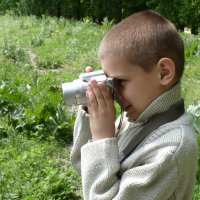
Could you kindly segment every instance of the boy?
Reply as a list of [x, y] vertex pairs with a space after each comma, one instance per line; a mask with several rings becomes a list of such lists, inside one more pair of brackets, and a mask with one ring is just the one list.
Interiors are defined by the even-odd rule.
[[[106, 88], [105, 83], [97, 83], [94, 79], [89, 83], [87, 93], [87, 102], [88, 114], [83, 108], [79, 108], [74, 129], [74, 142], [71, 154], [71, 161], [75, 168], [82, 178], [83, 195], [85, 200], [133, 200], [143, 200], [152, 199], [163, 200], [167, 199], [186, 200], [192, 199], [192, 195], [194, 186], [197, 166], [197, 141], [194, 133], [191, 116], [186, 112], [177, 119], [171, 122], [162, 125], [148, 134], [121, 164], [119, 156], [130, 142], [131, 138], [137, 138], [141, 130], [150, 119], [157, 114], [163, 113], [181, 100], [181, 89], [180, 80], [183, 73], [184, 65], [184, 46], [181, 39], [173, 25], [163, 17], [158, 14], [151, 11], [143, 11], [132, 15], [113, 27], [104, 37], [100, 45], [98, 56], [105, 74], [109, 77], [113, 78], [120, 97], [121, 103], [126, 114], [126, 116], [122, 123], [119, 134], [116, 134], [115, 121], [115, 110], [112, 96]], [[88, 67], [87, 71], [93, 70]]]

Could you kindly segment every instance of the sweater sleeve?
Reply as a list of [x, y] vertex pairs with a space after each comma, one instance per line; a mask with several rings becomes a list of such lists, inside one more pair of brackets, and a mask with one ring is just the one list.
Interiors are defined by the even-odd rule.
[[[148, 150], [144, 150], [143, 153], [138, 156], [138, 160], [134, 158], [130, 158], [135, 161], [130, 168], [126, 169], [119, 179], [117, 175], [120, 169], [118, 148], [116, 138], [110, 138], [97, 141], [84, 145], [81, 150], [82, 154], [81, 165], [82, 163], [82, 177], [84, 200], [120, 200], [124, 199], [129, 200], [134, 200], [154, 199], [161, 200], [169, 199], [173, 194], [175, 185], [176, 185], [178, 173], [176, 160], [172, 152], [176, 147], [172, 146], [162, 147], [147, 147]], [[148, 148], [153, 148], [150, 152]]]
[[73, 166], [78, 173], [80, 176], [81, 174], [81, 147], [85, 144], [91, 139], [91, 135], [89, 123], [89, 115], [85, 112], [87, 111], [83, 110], [81, 106], [80, 106], [78, 110], [76, 119], [74, 127], [73, 138], [73, 144], [70, 156], [70, 159]]
[[[70, 159], [73, 166], [78, 173], [80, 176], [81, 174], [81, 150], [82, 146], [86, 144], [92, 137], [90, 129], [89, 120], [89, 114], [81, 107], [83, 106], [79, 106], [75, 122], [73, 134], [73, 144], [72, 149], [70, 155]], [[120, 119], [120, 117], [117, 118], [116, 123], [118, 126]]]

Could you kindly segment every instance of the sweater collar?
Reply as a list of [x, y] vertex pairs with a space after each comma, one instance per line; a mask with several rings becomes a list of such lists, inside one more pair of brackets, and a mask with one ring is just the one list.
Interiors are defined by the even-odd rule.
[[130, 122], [135, 123], [142, 123], [146, 122], [149, 118], [156, 114], [166, 111], [168, 109], [173, 105], [179, 101], [180, 101], [181, 97], [181, 85], [182, 84], [178, 83], [177, 84], [167, 91], [161, 95], [152, 102], [146, 108], [139, 116], [136, 120], [129, 120]]

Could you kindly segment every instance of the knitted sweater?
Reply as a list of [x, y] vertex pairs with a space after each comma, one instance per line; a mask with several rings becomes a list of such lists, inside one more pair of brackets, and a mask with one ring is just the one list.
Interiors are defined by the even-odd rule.
[[[168, 91], [164, 93], [152, 102], [143, 112], [136, 121], [129, 121], [126, 117], [123, 121], [123, 124], [120, 132], [117, 137], [103, 139], [91, 142], [87, 141], [92, 138], [89, 126], [89, 116], [83, 109], [79, 108], [74, 129], [74, 141], [71, 153], [71, 161], [77, 172], [81, 175], [82, 179], [83, 196], [85, 200], [169, 200], [191, 200], [194, 186], [197, 167], [198, 148], [197, 142], [192, 123], [192, 118], [186, 111], [181, 117], [174, 121], [163, 125], [149, 134], [121, 165], [119, 161], [119, 155], [128, 143], [130, 139], [138, 133], [149, 118], [157, 113], [166, 111], [169, 107], [178, 102], [181, 98], [181, 86], [178, 84]], [[118, 177], [117, 175], [120, 170], [122, 176]]]

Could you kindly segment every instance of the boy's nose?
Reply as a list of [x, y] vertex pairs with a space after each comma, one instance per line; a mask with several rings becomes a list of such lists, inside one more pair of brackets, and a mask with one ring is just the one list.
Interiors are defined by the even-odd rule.
[[120, 105], [124, 108], [122, 109], [126, 109], [128, 105], [129, 106], [130, 105], [124, 97], [122, 93], [121, 92], [119, 93]]
[[125, 103], [125, 99], [123, 97], [122, 93], [118, 91], [117, 97], [116, 101], [124, 108]]

